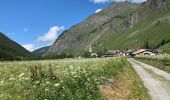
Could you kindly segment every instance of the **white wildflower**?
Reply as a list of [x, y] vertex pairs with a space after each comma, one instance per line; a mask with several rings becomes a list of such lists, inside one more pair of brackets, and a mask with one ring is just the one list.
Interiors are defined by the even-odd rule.
[[11, 81], [15, 79], [13, 78], [12, 76], [9, 80]]
[[49, 89], [45, 89], [45, 91], [49, 91]]
[[21, 78], [24, 74], [25, 76], [25, 73], [21, 73], [18, 77]]
[[38, 81], [34, 84], [39, 84], [41, 82], [39, 81]]
[[70, 65], [69, 68], [72, 69], [73, 69], [73, 65]]
[[55, 86], [56, 87], [57, 87], [61, 84], [57, 83], [53, 85]]
[[48, 82], [47, 80], [46, 84], [50, 84], [49, 80]]
[[0, 97], [3, 97], [4, 95], [5, 94], [0, 94]]
[[61, 66], [56, 66], [58, 68]]
[[0, 84], [4, 84], [4, 80], [2, 80], [1, 82], [0, 80]]

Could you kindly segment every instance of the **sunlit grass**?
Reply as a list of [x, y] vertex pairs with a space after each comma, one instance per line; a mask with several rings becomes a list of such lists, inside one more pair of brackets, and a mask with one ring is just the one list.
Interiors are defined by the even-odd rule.
[[3, 99], [14, 100], [14, 99], [21, 100], [28, 99], [32, 100], [39, 99], [47, 99], [70, 100], [99, 100], [103, 99], [103, 96], [101, 95], [99, 87], [104, 79], [115, 77], [121, 72], [126, 65], [128, 63], [126, 59], [122, 58], [111, 58], [107, 59], [76, 59], [54, 60], [36, 61], [32, 61], [10, 62], [0, 62], [0, 99], [5, 100]]
[[166, 71], [170, 73], [170, 55], [161, 55], [157, 56], [140, 56], [136, 57], [137, 59], [141, 61], [154, 66], [162, 70]]

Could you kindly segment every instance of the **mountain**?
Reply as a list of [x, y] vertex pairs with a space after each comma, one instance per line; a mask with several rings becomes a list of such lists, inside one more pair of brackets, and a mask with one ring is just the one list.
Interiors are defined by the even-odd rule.
[[64, 31], [55, 42], [49, 49], [46, 55], [51, 54], [60, 54], [64, 53], [69, 54], [73, 54], [77, 55], [82, 54], [87, 51], [92, 44], [93, 48], [96, 46], [96, 42], [97, 43], [102, 46], [101, 49], [101, 50], [105, 50], [103, 42], [98, 43], [97, 40], [107, 33], [113, 36], [118, 32], [121, 31], [126, 30], [127, 27], [123, 25], [126, 20], [128, 20], [128, 15], [135, 11], [140, 5], [141, 4], [134, 4], [127, 2], [123, 2], [125, 3], [113, 3], [106, 9], [105, 9], [98, 13], [94, 14], [90, 16], [82, 22], [72, 27], [68, 30]]
[[[151, 46], [151, 48], [159, 48], [161, 43], [161, 42], [170, 40], [170, 33], [169, 35], [170, 27], [170, 1], [168, 0], [147, 0], [149, 1], [141, 5], [137, 11], [131, 15], [133, 19], [138, 19], [137, 25], [136, 23], [132, 28], [120, 34], [115, 38], [112, 39], [115, 39], [111, 42], [115, 45], [112, 45], [116, 48], [124, 49], [129, 48], [133, 48], [143, 46], [144, 43], [148, 41]], [[162, 45], [164, 45], [163, 43]]]
[[0, 31], [0, 60], [18, 60], [31, 59], [35, 58], [33, 54], [28, 51], [20, 45], [17, 43], [13, 41], [6, 36], [2, 33]]
[[34, 50], [32, 53], [38, 57], [42, 57], [44, 53], [46, 53], [50, 47], [51, 46], [48, 46], [44, 47]]
[[94, 52], [103, 52], [110, 49], [128, 49], [140, 47], [144, 46], [147, 42], [152, 48], [156, 48], [160, 46], [161, 42], [165, 40], [166, 41], [170, 39], [169, 29], [170, 25], [170, 0], [148, 0], [148, 1], [141, 4], [135, 4], [127, 2], [117, 3], [113, 3], [107, 8], [96, 14], [94, 14], [90, 16], [82, 22], [72, 27], [68, 30], [64, 31], [62, 34], [49, 49], [45, 54], [46, 56], [55, 55], [59, 55], [64, 53], [67, 54], [72, 54], [76, 56], [81, 55], [82, 55], [87, 52], [88, 52], [89, 47], [91, 46]]
[[166, 44], [161, 46], [160, 48], [159, 46], [159, 50], [160, 50], [169, 54], [170, 54], [170, 42]]

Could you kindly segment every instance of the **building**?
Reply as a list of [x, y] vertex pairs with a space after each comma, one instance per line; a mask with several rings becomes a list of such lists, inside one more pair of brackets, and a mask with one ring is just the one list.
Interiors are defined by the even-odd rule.
[[138, 48], [140, 49], [136, 49], [132, 51], [130, 55], [132, 56], [145, 55], [149, 55], [154, 56], [158, 54], [159, 53], [155, 50], [145, 49]]
[[121, 50], [117, 50], [116, 53], [117, 56], [124, 56], [122, 57], [126, 56], [126, 52]]
[[89, 49], [90, 56], [93, 58], [97, 58], [98, 57], [97, 53], [93, 52], [92, 46], [90, 46]]
[[92, 53], [93, 51], [91, 45], [89, 48], [89, 53]]
[[105, 57], [109, 57], [122, 56], [126, 56], [126, 52], [121, 50], [108, 50], [103, 56], [103, 57], [107, 58]]
[[91, 57], [96, 58], [98, 57], [97, 53], [91, 53]]
[[114, 57], [116, 54], [116, 50], [108, 50], [104, 55], [103, 53], [103, 57], [107, 58], [108, 57]]

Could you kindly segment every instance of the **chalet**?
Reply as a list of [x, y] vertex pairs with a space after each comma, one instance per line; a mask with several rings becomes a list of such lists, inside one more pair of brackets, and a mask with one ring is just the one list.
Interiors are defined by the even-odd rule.
[[90, 46], [89, 49], [90, 56], [93, 58], [97, 58], [98, 57], [97, 53], [93, 52], [92, 46]]
[[91, 53], [91, 57], [96, 58], [98, 57], [97, 53]]
[[114, 57], [116, 54], [116, 50], [109, 50], [102, 56], [106, 58], [109, 57]]
[[126, 52], [121, 50], [117, 50], [116, 53], [117, 56], [126, 56]]
[[126, 52], [121, 50], [108, 50], [103, 56], [103, 57], [107, 58], [105, 57], [109, 57], [122, 56], [126, 56]]
[[159, 53], [155, 50], [145, 49], [138, 48], [140, 49], [137, 49], [133, 50], [133, 52], [129, 55], [133, 56], [144, 55], [149, 55], [153, 56], [158, 54]]

